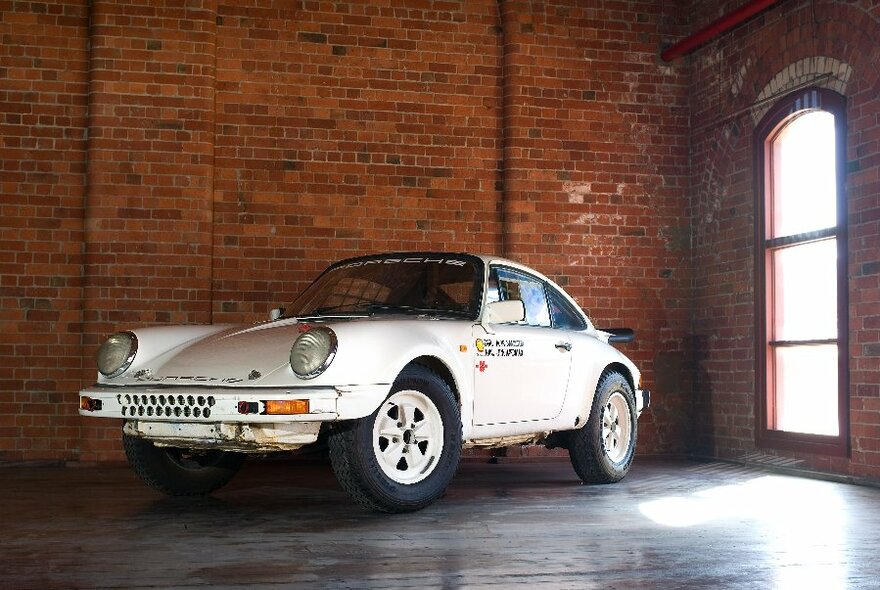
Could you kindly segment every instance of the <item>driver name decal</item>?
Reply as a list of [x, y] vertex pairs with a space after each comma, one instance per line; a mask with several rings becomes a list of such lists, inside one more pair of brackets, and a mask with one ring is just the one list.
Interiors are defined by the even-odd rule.
[[478, 356], [507, 357], [520, 357], [524, 356], [524, 341], [520, 339], [491, 339], [483, 338], [475, 340], [475, 346]]

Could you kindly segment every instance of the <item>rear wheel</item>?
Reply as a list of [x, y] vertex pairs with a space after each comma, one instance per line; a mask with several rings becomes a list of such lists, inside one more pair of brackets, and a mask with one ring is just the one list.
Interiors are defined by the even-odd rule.
[[407, 512], [420, 509], [434, 502], [442, 495], [457, 470], [461, 449], [461, 425], [460, 410], [449, 386], [437, 375], [425, 367], [414, 365], [405, 369], [395, 382], [388, 397], [373, 415], [335, 427], [329, 439], [331, 464], [341, 485], [357, 503], [368, 509], [386, 512]]
[[160, 492], [173, 496], [194, 496], [208, 494], [228, 483], [241, 467], [245, 460], [245, 454], [216, 450], [192, 450], [169, 447], [157, 447], [150, 441], [124, 434], [123, 439], [125, 452], [129, 463], [137, 475], [147, 484]]
[[619, 481], [628, 473], [634, 457], [637, 435], [637, 422], [635, 398], [631, 387], [623, 375], [614, 371], [608, 371], [600, 378], [589, 419], [581, 429], [571, 432], [569, 443], [569, 454], [574, 469], [584, 483], [613, 483]]

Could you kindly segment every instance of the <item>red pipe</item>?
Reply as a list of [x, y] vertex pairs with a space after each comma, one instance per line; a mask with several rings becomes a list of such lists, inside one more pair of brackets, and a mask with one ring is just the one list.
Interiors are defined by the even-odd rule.
[[679, 57], [684, 56], [710, 40], [732, 29], [762, 11], [784, 0], [751, 0], [739, 8], [729, 13], [713, 23], [669, 47], [661, 52], [661, 57], [664, 61], [669, 62]]

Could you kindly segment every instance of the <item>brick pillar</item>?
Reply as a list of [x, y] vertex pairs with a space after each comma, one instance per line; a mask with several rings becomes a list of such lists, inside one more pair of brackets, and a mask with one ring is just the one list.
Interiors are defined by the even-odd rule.
[[76, 458], [79, 422], [75, 392], [80, 384], [81, 283], [82, 261], [82, 215], [85, 187], [85, 148], [88, 80], [87, 19], [86, 0], [59, 3], [0, 3], [0, 136], [0, 350], [0, 461], [64, 460]]
[[[522, 259], [530, 252], [527, 242], [532, 238], [535, 227], [535, 202], [529, 199], [529, 191], [532, 184], [528, 168], [527, 150], [530, 141], [529, 132], [535, 125], [534, 119], [528, 116], [528, 101], [527, 91], [529, 84], [527, 47], [530, 42], [529, 35], [531, 17], [529, 3], [518, 0], [499, 0], [502, 37], [502, 175], [503, 181], [502, 204], [502, 252], [504, 256]], [[535, 85], [532, 77], [530, 85]]]
[[[154, 3], [150, 1], [95, 0], [91, 5], [91, 36], [88, 171], [88, 191], [85, 215], [84, 347], [95, 351], [105, 336], [119, 329], [148, 324], [204, 323], [211, 321], [212, 230], [216, 1]], [[103, 459], [118, 455], [120, 430], [83, 419], [83, 459]]]

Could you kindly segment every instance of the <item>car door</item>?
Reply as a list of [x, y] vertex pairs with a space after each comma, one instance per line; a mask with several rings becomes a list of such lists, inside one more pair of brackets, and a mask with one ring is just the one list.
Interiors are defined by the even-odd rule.
[[519, 270], [498, 266], [490, 269], [487, 302], [520, 299], [524, 304], [526, 317], [522, 322], [511, 324], [491, 324], [488, 332], [480, 324], [474, 327], [475, 362], [474, 419], [476, 425], [483, 425], [528, 422], [552, 419], [560, 413], [566, 395], [571, 361], [571, 340], [567, 332], [551, 328], [550, 312], [544, 282]]

